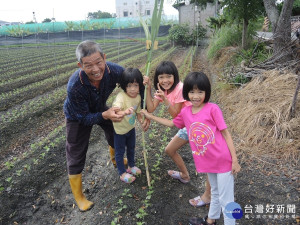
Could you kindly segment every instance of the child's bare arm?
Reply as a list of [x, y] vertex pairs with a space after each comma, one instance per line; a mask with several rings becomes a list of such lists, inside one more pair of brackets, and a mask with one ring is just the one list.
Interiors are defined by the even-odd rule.
[[121, 110], [117, 112], [117, 115], [119, 115], [123, 116], [132, 114], [134, 112], [134, 108], [133, 107], [129, 107], [129, 108], [125, 110]]
[[[176, 103], [173, 105], [172, 105], [169, 103], [168, 102], [169, 106], [168, 111], [172, 117], [173, 118], [175, 118], [180, 112], [182, 108], [182, 104], [184, 103]], [[167, 101], [169, 100], [164, 100]]]
[[163, 118], [157, 117], [152, 114], [147, 112], [147, 110], [143, 110], [145, 109], [141, 110], [141, 114], [144, 115], [145, 115], [146, 118], [152, 120], [153, 120], [161, 124], [169, 127], [173, 127], [174, 125], [173, 121], [171, 120], [170, 120]]
[[153, 112], [156, 108], [159, 102], [152, 98], [151, 91], [151, 83], [149, 77], [145, 76], [144, 77], [143, 83], [146, 87], [147, 84], [146, 95], [146, 101], [147, 109], [149, 112]]
[[236, 152], [231, 135], [227, 128], [221, 131], [222, 134], [225, 139], [231, 154], [232, 160], [232, 174], [234, 174], [238, 173], [241, 169], [240, 165], [239, 165], [237, 157]]

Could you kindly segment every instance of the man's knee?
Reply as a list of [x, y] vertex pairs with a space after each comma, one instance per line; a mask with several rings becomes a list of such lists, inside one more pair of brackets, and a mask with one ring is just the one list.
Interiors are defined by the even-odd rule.
[[82, 173], [82, 172], [84, 168], [84, 164], [80, 163], [81, 164], [76, 164], [68, 165], [68, 174], [70, 175], [74, 175]]

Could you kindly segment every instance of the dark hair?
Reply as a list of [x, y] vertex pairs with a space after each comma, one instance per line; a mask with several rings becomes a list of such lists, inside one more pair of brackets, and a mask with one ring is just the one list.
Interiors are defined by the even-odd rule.
[[76, 55], [78, 62], [82, 63], [82, 58], [89, 56], [97, 52], [99, 52], [102, 58], [104, 59], [104, 54], [99, 44], [93, 41], [87, 40], [82, 42], [77, 46], [76, 51]]
[[139, 69], [135, 68], [128, 68], [124, 70], [121, 76], [120, 86], [126, 93], [126, 88], [128, 85], [128, 83], [132, 83], [137, 82], [139, 85], [139, 90], [142, 97], [143, 95], [144, 87], [143, 82], [143, 78], [142, 74]]
[[[175, 65], [172, 61], [162, 61], [157, 67], [155, 71], [154, 79], [153, 81], [154, 87], [157, 91], [157, 83], [159, 83], [158, 80], [158, 76], [164, 74], [172, 74], [174, 77], [174, 83], [170, 89], [171, 92], [176, 86], [179, 82], [179, 78], [178, 71]], [[162, 87], [160, 88], [163, 90], [164, 90]]]
[[205, 96], [204, 103], [206, 103], [209, 101], [211, 93], [211, 85], [209, 80], [207, 76], [202, 72], [190, 72], [186, 77], [184, 81], [183, 88], [182, 93], [183, 91], [183, 98], [188, 101], [190, 101], [189, 96], [188, 98], [188, 93], [196, 87], [200, 90], [205, 91]]

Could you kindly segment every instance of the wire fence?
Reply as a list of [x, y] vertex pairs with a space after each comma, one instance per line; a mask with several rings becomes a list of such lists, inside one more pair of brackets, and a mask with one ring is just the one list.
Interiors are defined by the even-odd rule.
[[[43, 33], [38, 33], [27, 35], [23, 35], [19, 37], [7, 36], [9, 35], [0, 36], [0, 46], [18, 45], [31, 44], [47, 44], [51, 45], [54, 43], [64, 43], [76, 41], [81, 41], [89, 39], [90, 40], [102, 40], [104, 44], [107, 40], [135, 40], [145, 38], [144, 31], [142, 27], [133, 27], [135, 28], [113, 29], [107, 29], [75, 31], [68, 31], [52, 33], [51, 32]], [[159, 37], [167, 36], [171, 25], [166, 25], [164, 26], [160, 26], [158, 36]]]

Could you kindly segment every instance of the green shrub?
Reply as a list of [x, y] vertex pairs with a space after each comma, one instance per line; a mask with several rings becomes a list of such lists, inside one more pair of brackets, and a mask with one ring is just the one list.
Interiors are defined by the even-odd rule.
[[231, 82], [237, 84], [244, 84], [250, 81], [251, 79], [247, 77], [243, 74], [238, 74], [233, 78], [232, 78]]
[[[229, 25], [223, 26], [218, 30], [216, 32], [211, 39], [209, 46], [208, 52], [207, 54], [209, 59], [213, 58], [218, 57], [218, 52], [223, 48], [229, 46], [240, 46], [242, 41], [242, 31], [243, 27], [236, 24], [233, 24]], [[250, 23], [248, 27], [247, 36], [247, 41], [248, 45], [250, 48], [253, 41], [253, 37], [256, 35], [256, 30], [255, 25], [251, 25], [254, 23]]]
[[[264, 18], [265, 18], [263, 14], [262, 16], [258, 17], [257, 20], [252, 22], [252, 26], [253, 26], [255, 30], [261, 31], [264, 23]], [[269, 26], [269, 30], [270, 28], [272, 26]]]
[[236, 54], [233, 60], [234, 64], [239, 64], [244, 60], [246, 65], [248, 65], [250, 61], [250, 59], [252, 64], [256, 64], [264, 61], [270, 57], [271, 53], [266, 47], [265, 43], [262, 42], [258, 43], [258, 41], [253, 41], [250, 46], [249, 49], [245, 50], [241, 49], [238, 54]]
[[168, 36], [169, 40], [174, 41], [176, 45], [190, 45], [188, 44], [192, 41], [192, 37], [189, 32], [189, 26], [186, 24], [177, 24], [173, 26], [169, 29], [169, 34]]
[[[197, 29], [197, 28], [196, 28], [192, 30], [193, 42], [196, 43], [197, 39], [197, 33], [198, 35], [198, 41], [204, 38], [206, 34], [207, 30], [208, 29], [204, 28], [200, 23], [198, 26], [198, 31]], [[192, 44], [194, 43], [189, 43]]]
[[198, 31], [196, 28], [191, 30], [190, 29], [188, 24], [176, 24], [169, 29], [169, 33], [168, 38], [170, 41], [174, 41], [176, 45], [181, 45], [186, 46], [191, 45], [196, 43], [197, 37], [197, 32], [198, 34], [198, 40], [202, 39], [205, 35], [206, 34], [206, 30], [202, 25], [198, 25]]

